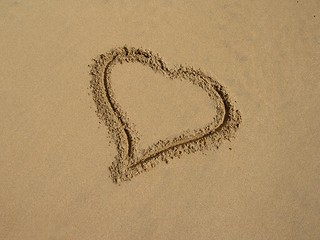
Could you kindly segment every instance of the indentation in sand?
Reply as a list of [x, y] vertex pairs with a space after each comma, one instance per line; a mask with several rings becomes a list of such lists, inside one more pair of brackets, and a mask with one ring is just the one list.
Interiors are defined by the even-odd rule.
[[[155, 166], [162, 161], [167, 162], [169, 158], [179, 157], [185, 153], [190, 153], [206, 149], [217, 149], [223, 140], [229, 140], [233, 137], [241, 122], [241, 114], [234, 106], [230, 99], [228, 94], [224, 87], [214, 79], [201, 71], [191, 67], [177, 66], [170, 69], [158, 54], [154, 54], [149, 50], [134, 48], [122, 47], [124, 48], [116, 48], [96, 58], [91, 66], [91, 72], [92, 78], [90, 82], [94, 100], [97, 107], [97, 114], [101, 120], [105, 123], [108, 128], [109, 132], [117, 147], [118, 153], [110, 167], [111, 177], [115, 183], [128, 180], [142, 172], [146, 171]], [[158, 141], [144, 149], [142, 152], [138, 151], [139, 136], [134, 125], [129, 119], [126, 113], [115, 97], [112, 86], [112, 71], [115, 65], [129, 63], [141, 64], [152, 69], [155, 73], [159, 73], [168, 78], [175, 81], [180, 80], [189, 82], [206, 92], [208, 96], [212, 101], [212, 106], [216, 112], [211, 121], [200, 128], [187, 130], [170, 138], [166, 138]]]

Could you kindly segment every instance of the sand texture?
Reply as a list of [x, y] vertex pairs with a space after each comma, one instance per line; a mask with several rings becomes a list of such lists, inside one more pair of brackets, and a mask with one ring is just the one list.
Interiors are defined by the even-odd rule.
[[320, 240], [320, 104], [320, 0], [228, 0], [135, 0], [70, 0], [62, 1], [46, 0], [1, 0], [0, 6], [0, 240], [128, 240], [132, 239], [145, 240], [216, 240]]

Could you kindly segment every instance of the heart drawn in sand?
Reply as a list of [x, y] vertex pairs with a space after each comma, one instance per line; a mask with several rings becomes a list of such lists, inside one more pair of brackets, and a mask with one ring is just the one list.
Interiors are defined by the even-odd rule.
[[[128, 180], [137, 175], [155, 166], [162, 161], [167, 162], [169, 158], [179, 157], [184, 153], [190, 153], [207, 149], [217, 149], [223, 140], [229, 140], [233, 137], [241, 122], [241, 114], [233, 105], [225, 88], [213, 78], [205, 74], [200, 70], [196, 70], [191, 67], [178, 66], [173, 68], [169, 68], [162, 58], [148, 50], [137, 48], [122, 47], [113, 49], [93, 60], [90, 73], [93, 76], [90, 82], [94, 101], [97, 107], [97, 115], [106, 125], [110, 134], [116, 145], [118, 153], [110, 167], [111, 177], [115, 183]], [[113, 96], [111, 73], [114, 66], [118, 64], [131, 63], [139, 63], [149, 67], [156, 73], [163, 74], [164, 76], [172, 79], [189, 81], [204, 90], [211, 99], [217, 103], [215, 106], [217, 115], [213, 117], [211, 122], [201, 128], [183, 132], [173, 138], [158, 141], [143, 150], [142, 156], [138, 156], [137, 152], [137, 148], [139, 140], [137, 132], [124, 111]]]

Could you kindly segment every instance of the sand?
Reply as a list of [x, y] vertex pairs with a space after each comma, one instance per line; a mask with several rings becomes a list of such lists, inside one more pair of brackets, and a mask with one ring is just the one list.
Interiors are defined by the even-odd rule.
[[[111, 0], [77, 1], [21, 1], [0, 1], [0, 69], [1, 75], [0, 100], [0, 239], [208, 239], [320, 239], [320, 161], [319, 104], [320, 80], [320, 5], [318, 0], [302, 1], [219, 1], [115, 1]], [[107, 89], [104, 84], [106, 79], [110, 85]]]

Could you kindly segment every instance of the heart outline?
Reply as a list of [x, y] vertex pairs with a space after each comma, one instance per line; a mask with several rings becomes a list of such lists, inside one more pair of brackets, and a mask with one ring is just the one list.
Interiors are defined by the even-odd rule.
[[[124, 46], [120, 48], [115, 48], [100, 56], [93, 60], [91, 67], [90, 73], [92, 77], [90, 83], [94, 101], [97, 107], [96, 113], [101, 120], [105, 122], [109, 132], [117, 147], [118, 154], [112, 164], [109, 168], [113, 182], [118, 183], [129, 180], [140, 173], [146, 171], [155, 166], [161, 161], [167, 162], [168, 158], [179, 157], [185, 153], [190, 153], [206, 149], [218, 148], [223, 140], [230, 140], [234, 135], [239, 126], [242, 121], [240, 111], [236, 109], [231, 101], [225, 88], [217, 81], [200, 70], [196, 70], [191, 67], [176, 66], [170, 69], [158, 54], [154, 54], [149, 50]], [[218, 102], [216, 108], [217, 116], [209, 123], [204, 127], [190, 131], [186, 131], [171, 139], [161, 140], [151, 145], [144, 150], [141, 159], [137, 155], [137, 147], [139, 140], [138, 133], [131, 122], [115, 99], [112, 87], [111, 70], [118, 63], [122, 64], [127, 62], [140, 63], [149, 67], [156, 73], [160, 73], [172, 79], [188, 80], [206, 92], [211, 99]]]

